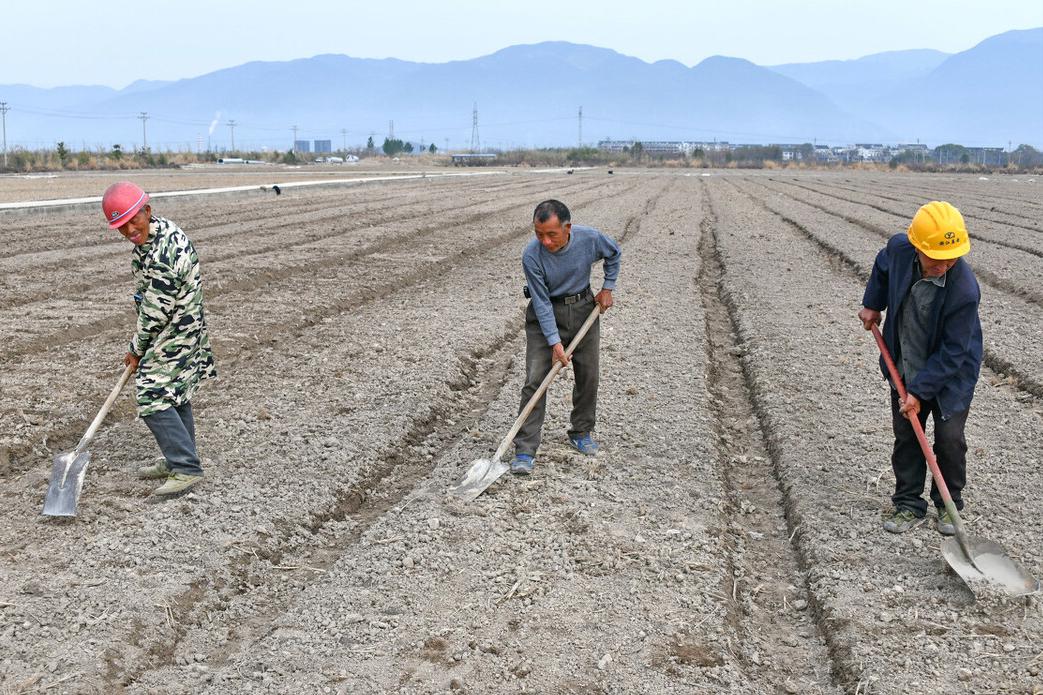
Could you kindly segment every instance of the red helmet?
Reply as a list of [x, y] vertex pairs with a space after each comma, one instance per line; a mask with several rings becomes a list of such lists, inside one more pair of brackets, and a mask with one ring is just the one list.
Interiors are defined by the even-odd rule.
[[149, 195], [142, 189], [134, 183], [125, 181], [112, 184], [106, 190], [103, 196], [102, 205], [105, 216], [110, 228], [117, 229], [131, 219], [149, 200]]

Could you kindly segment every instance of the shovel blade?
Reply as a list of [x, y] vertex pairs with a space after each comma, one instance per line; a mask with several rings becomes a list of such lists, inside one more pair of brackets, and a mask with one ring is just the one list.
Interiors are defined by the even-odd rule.
[[504, 473], [509, 469], [509, 465], [500, 460], [480, 459], [472, 462], [471, 466], [455, 485], [451, 486], [449, 493], [466, 502], [472, 501], [480, 495]]
[[85, 451], [77, 455], [72, 452], [63, 453], [56, 456], [52, 466], [52, 473], [44, 503], [43, 514], [49, 516], [56, 516], [75, 517], [79, 495], [83, 484], [87, 466], [90, 461], [90, 453]]
[[942, 553], [948, 563], [973, 591], [979, 588], [986, 588], [1016, 596], [1024, 596], [1040, 590], [1039, 582], [1021, 565], [1009, 557], [1001, 545], [991, 540], [973, 537], [967, 537], [967, 545], [971, 558], [966, 554], [956, 538], [952, 537], [944, 539], [941, 547]]

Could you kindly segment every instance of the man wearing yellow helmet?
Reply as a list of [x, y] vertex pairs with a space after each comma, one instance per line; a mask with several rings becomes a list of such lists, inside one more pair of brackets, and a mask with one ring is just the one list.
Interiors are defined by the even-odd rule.
[[[971, 247], [962, 215], [950, 203], [934, 201], [920, 207], [906, 233], [895, 235], [877, 255], [858, 316], [867, 331], [880, 322], [883, 310], [888, 310], [882, 333], [909, 393], [903, 402], [891, 386], [892, 420], [895, 439], [891, 462], [896, 480], [893, 508], [884, 519], [884, 530], [900, 534], [924, 523], [928, 506], [923, 498], [926, 462], [908, 418], [917, 417], [924, 426], [929, 413], [933, 416], [935, 441], [933, 447], [943, 476], [958, 510], [963, 510], [962, 490], [966, 481], [966, 442], [964, 430], [982, 359], [982, 335], [978, 312], [980, 289], [970, 265], [963, 259]], [[956, 530], [933, 483], [930, 495], [938, 512], [938, 531], [951, 536]], [[881, 371], [886, 379], [889, 375], [881, 358]]]

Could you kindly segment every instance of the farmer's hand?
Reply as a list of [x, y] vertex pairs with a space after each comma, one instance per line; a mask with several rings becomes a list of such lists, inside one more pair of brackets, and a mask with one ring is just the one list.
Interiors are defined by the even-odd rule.
[[613, 304], [612, 290], [608, 289], [601, 289], [594, 298], [599, 307], [602, 314], [606, 312]]
[[858, 313], [858, 317], [863, 323], [864, 328], [866, 331], [870, 331], [873, 325], [879, 325], [881, 318], [881, 312], [863, 307]]
[[907, 393], [906, 398], [901, 403], [899, 411], [903, 416], [910, 420], [914, 417], [917, 417], [921, 406], [919, 399], [915, 396]]
[[125, 366], [131, 367], [131, 372], [133, 373], [137, 370], [140, 359], [141, 358], [128, 351], [125, 356], [124, 361]]
[[560, 342], [552, 346], [552, 356], [553, 360], [561, 363], [563, 367], [569, 364], [571, 357], [572, 356], [566, 357], [564, 348]]

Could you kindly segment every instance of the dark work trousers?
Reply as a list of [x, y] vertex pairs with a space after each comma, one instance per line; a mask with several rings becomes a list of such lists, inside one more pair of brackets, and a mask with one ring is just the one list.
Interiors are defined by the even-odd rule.
[[165, 409], [142, 418], [153, 434], [170, 470], [175, 473], [198, 476], [203, 474], [196, 448], [194, 422], [191, 403], [187, 402], [180, 406]]
[[[584, 434], [593, 430], [596, 422], [596, 406], [599, 376], [600, 318], [591, 327], [572, 355], [571, 365], [575, 377], [570, 435]], [[522, 390], [519, 414], [552, 368], [552, 353], [530, 302], [526, 314], [526, 383]], [[593, 296], [588, 293], [586, 297], [572, 304], [552, 302], [556, 323], [565, 350], [595, 307]], [[516, 453], [535, 455], [540, 443], [546, 408], [546, 393], [538, 402], [514, 439]]]
[[[892, 498], [895, 508], [907, 508], [922, 518], [926, 513], [927, 505], [922, 495], [927, 471], [926, 460], [911, 424], [899, 411], [898, 392], [891, 388], [892, 419], [895, 441], [892, 457], [892, 465], [896, 480], [895, 492]], [[945, 483], [958, 510], [963, 510], [962, 491], [966, 481], [966, 456], [967, 446], [964, 431], [969, 409], [943, 420], [937, 402], [932, 401], [921, 401], [919, 416], [920, 423], [925, 427], [928, 413], [934, 418], [934, 439], [933, 450]], [[944, 503], [932, 477], [931, 498], [936, 508], [943, 508]]]

